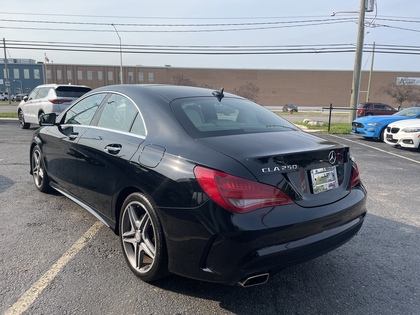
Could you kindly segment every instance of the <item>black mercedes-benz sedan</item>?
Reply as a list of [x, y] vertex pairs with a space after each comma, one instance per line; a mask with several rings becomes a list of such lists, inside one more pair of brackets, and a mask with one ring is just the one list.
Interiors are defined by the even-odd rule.
[[264, 107], [232, 94], [200, 88], [163, 85], [117, 85], [99, 88], [87, 93], [60, 115], [48, 114], [42, 117], [42, 127], [35, 132], [30, 148], [31, 173], [36, 187], [44, 193], [53, 188], [89, 211], [119, 235], [124, 256], [132, 272], [144, 281], [154, 281], [172, 273], [196, 279], [232, 285], [250, 286], [265, 283], [271, 275], [286, 267], [309, 260], [335, 249], [353, 237], [361, 228], [366, 212], [366, 191], [360, 180], [358, 168], [347, 147], [304, 132]]

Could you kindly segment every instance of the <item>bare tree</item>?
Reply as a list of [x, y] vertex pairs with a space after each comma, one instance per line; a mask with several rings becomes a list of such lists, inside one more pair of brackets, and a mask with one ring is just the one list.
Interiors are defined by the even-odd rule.
[[233, 93], [248, 99], [252, 101], [256, 102], [258, 101], [259, 91], [259, 87], [255, 84], [251, 82], [247, 82], [236, 88], [233, 91]]
[[405, 84], [397, 84], [393, 83], [386, 86], [380, 88], [378, 93], [387, 95], [394, 99], [395, 103], [398, 104], [398, 111], [403, 107], [403, 102], [418, 103], [420, 102], [420, 89], [418, 86]]
[[173, 74], [172, 80], [174, 85], [191, 86], [197, 86], [197, 84], [196, 82], [181, 74], [175, 74], [174, 76]]

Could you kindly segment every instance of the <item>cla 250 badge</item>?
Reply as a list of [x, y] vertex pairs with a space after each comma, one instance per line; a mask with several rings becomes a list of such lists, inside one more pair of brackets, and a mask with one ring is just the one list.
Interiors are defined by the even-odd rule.
[[296, 170], [298, 169], [298, 165], [284, 165], [280, 166], [272, 167], [262, 168], [262, 172], [265, 173], [281, 172], [285, 171], [289, 171]]

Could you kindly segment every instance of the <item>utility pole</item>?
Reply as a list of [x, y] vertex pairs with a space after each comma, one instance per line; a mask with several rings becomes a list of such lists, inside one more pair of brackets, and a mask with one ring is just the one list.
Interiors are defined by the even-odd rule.
[[349, 122], [352, 122], [356, 117], [356, 111], [358, 103], [360, 86], [361, 70], [362, 57], [363, 53], [364, 35], [365, 12], [366, 10], [365, 6], [366, 0], [360, 0], [360, 4], [358, 24], [358, 32], [355, 58], [353, 76], [352, 86], [351, 93], [350, 107]]
[[5, 38], [3, 38], [4, 54], [5, 72], [5, 83], [7, 88], [8, 94], [8, 98], [9, 106], [11, 103], [11, 99], [10, 86], [9, 73], [8, 68], [8, 64], [6, 52], [6, 45]]
[[367, 91], [366, 102], [369, 102], [370, 96], [371, 84], [373, 71], [374, 61], [375, 47], [376, 43], [374, 41], [373, 46], [372, 57], [371, 61], [371, 65], [369, 77], [368, 87]]

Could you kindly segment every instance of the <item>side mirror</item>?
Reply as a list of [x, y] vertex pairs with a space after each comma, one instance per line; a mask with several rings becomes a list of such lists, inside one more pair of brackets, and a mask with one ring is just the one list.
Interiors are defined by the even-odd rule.
[[28, 96], [24, 96], [23, 98], [23, 102], [24, 100], [25, 102], [28, 100]]
[[52, 126], [56, 124], [56, 117], [57, 117], [56, 113], [51, 113], [47, 114], [43, 114], [40, 118], [40, 125], [43, 126]]

